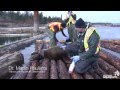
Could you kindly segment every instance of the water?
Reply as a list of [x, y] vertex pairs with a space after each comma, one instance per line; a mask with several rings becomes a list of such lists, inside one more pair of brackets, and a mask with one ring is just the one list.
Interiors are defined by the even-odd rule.
[[49, 37], [45, 37], [45, 38], [42, 39], [44, 40], [50, 40], [50, 38]]
[[29, 61], [31, 54], [32, 53], [35, 51], [35, 44], [33, 42], [33, 44], [28, 47], [27, 47], [24, 49], [23, 49], [19, 51], [23, 54], [24, 58], [24, 63], [30, 62]]
[[0, 36], [0, 45], [7, 45], [13, 42], [26, 38], [30, 37], [28, 36], [13, 36], [15, 37], [11, 36], [13, 37], [9, 36]]
[[105, 40], [112, 40], [110, 39], [114, 40], [119, 39], [120, 41], [120, 27], [116, 27], [102, 26], [96, 26], [96, 28], [99, 34], [100, 34], [101, 40], [107, 39]]
[[[106, 40], [116, 39], [120, 39], [120, 27], [116, 27], [104, 26], [96, 26], [95, 25], [96, 29], [100, 35], [101, 39], [101, 40], [108, 39]], [[63, 36], [59, 35], [58, 37], [61, 38]]]
[[[30, 62], [29, 61], [31, 55], [35, 50], [35, 43], [33, 43], [33, 44], [29, 46], [24, 49], [23, 49], [19, 51], [23, 54], [24, 58], [24, 63]], [[49, 37], [45, 37], [45, 38], [42, 39], [44, 40], [50, 40], [50, 38]]]
[[[15, 35], [11, 34], [8, 34], [10, 35], [0, 35], [0, 45], [7, 45], [13, 42], [27, 38], [31, 37], [29, 36], [31, 35], [26, 35], [20, 34], [22, 35], [18, 34], [20, 35], [16, 34], [18, 35], [13, 34]], [[32, 52], [34, 52], [35, 47], [34, 46], [36, 45], [33, 44], [31, 45], [30, 46], [25, 48], [19, 51], [24, 55], [24, 62], [28, 62], [29, 59]]]

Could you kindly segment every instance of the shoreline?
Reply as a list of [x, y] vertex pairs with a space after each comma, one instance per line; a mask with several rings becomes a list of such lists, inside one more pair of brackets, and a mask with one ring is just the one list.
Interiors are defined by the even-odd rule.
[[115, 27], [120, 27], [120, 24], [116, 24], [108, 23], [90, 23], [94, 26], [102, 26]]

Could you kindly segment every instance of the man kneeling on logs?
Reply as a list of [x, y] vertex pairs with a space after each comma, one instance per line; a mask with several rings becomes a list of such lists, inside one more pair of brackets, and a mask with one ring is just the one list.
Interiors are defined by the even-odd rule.
[[[89, 25], [85, 25], [87, 24], [80, 18], [80, 19], [76, 21], [75, 27], [78, 33], [77, 40], [73, 45], [69, 45], [65, 47], [67, 48], [64, 48], [71, 53], [72, 53], [72, 58], [71, 56], [72, 62], [69, 68], [69, 73], [72, 73], [74, 68], [76, 72], [79, 73], [84, 73], [88, 71], [92, 71], [92, 68], [97, 68], [97, 62], [96, 62], [99, 57], [100, 45], [99, 46], [100, 37], [95, 28]], [[74, 49], [75, 48], [77, 49]]]

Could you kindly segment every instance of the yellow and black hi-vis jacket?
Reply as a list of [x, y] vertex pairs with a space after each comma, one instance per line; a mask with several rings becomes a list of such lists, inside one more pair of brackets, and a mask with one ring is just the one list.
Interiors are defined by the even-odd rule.
[[75, 23], [76, 18], [76, 14], [72, 14], [69, 18], [68, 17], [67, 24], [66, 23], [67, 27], [70, 27], [70, 25]]
[[[49, 28], [53, 33], [53, 37], [52, 35], [53, 38], [54, 43], [55, 42], [59, 42], [58, 41], [56, 37], [56, 33], [60, 31], [61, 31], [61, 32], [64, 37], [68, 37], [67, 36], [63, 31], [63, 29], [61, 25], [61, 22], [52, 22], [49, 24]], [[54, 26], [58, 26], [59, 30], [59, 31], [56, 32], [54, 29]], [[66, 28], [65, 30], [67, 30]], [[61, 42], [63, 42], [62, 40]], [[64, 42], [65, 42], [65, 41], [64, 40]]]
[[100, 49], [100, 37], [96, 30], [96, 28], [92, 27], [90, 27], [85, 30], [87, 31], [79, 35], [78, 36], [77, 42], [79, 46], [79, 50], [80, 58], [84, 60], [85, 60], [92, 57], [93, 55], [93, 57], [99, 53]]

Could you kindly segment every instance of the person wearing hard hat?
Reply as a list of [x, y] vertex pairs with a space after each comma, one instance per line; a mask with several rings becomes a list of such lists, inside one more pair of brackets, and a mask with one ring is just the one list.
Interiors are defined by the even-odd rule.
[[51, 22], [48, 27], [49, 29], [47, 31], [49, 35], [50, 39], [50, 47], [57, 46], [55, 45], [59, 46], [63, 45], [61, 44], [64, 43], [69, 40], [69, 36], [67, 26], [66, 28], [66, 23], [62, 22], [63, 23], [59, 22]]
[[68, 11], [68, 14], [65, 21], [68, 28], [68, 31], [70, 36], [70, 40], [73, 42], [75, 42], [77, 38], [77, 33], [75, 29], [76, 16], [77, 15], [72, 12], [73, 11]]
[[[73, 48], [77, 48], [76, 51], [77, 49], [77, 53], [73, 56], [71, 57], [72, 61], [72, 62], [69, 68], [69, 73], [72, 73], [74, 69], [77, 73], [84, 73], [90, 70], [90, 72], [95, 65], [95, 69], [97, 65], [97, 62], [96, 62], [99, 57], [100, 45], [99, 46], [100, 38], [100, 37], [96, 30], [96, 28], [88, 25], [83, 21], [84, 20], [80, 18], [80, 19], [76, 21], [75, 26], [76, 31], [78, 32], [76, 44], [77, 45], [71, 47]], [[67, 50], [68, 47], [66, 46], [65, 50]], [[73, 51], [74, 53], [75, 49]], [[70, 47], [69, 49], [71, 49]]]

